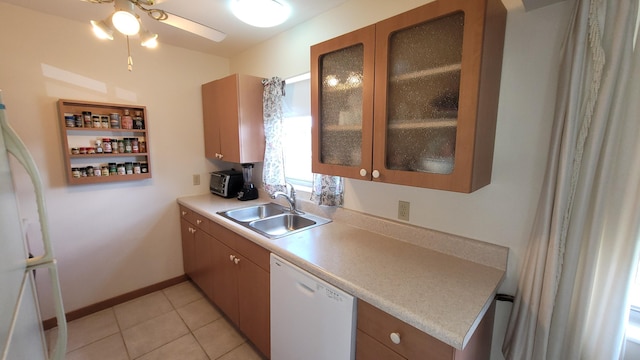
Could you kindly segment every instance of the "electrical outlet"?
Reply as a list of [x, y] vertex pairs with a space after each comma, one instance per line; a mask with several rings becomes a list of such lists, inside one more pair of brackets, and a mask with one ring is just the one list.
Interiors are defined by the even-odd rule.
[[193, 183], [194, 187], [196, 185], [200, 185], [200, 175], [198, 174], [194, 174], [193, 177]]
[[404, 201], [399, 201], [398, 206], [398, 219], [400, 220], [409, 221], [410, 217], [410, 202]]

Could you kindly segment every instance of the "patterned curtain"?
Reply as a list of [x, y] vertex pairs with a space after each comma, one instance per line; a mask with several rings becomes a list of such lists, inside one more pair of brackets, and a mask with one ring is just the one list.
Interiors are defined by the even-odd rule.
[[312, 191], [311, 196], [311, 201], [313, 201], [319, 205], [332, 206], [342, 206], [344, 198], [344, 182], [342, 177], [318, 174], [314, 174]]
[[271, 194], [277, 191], [286, 191], [282, 137], [282, 120], [283, 116], [282, 103], [284, 95], [284, 88], [285, 82], [278, 77], [271, 77], [273, 78], [263, 80], [264, 89], [263, 96], [263, 113], [265, 140], [265, 150], [263, 170], [263, 184], [265, 191]]

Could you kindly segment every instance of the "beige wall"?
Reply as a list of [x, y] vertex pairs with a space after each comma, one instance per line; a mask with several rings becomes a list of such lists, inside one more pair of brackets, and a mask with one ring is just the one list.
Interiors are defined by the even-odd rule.
[[[10, 123], [22, 138], [33, 155], [42, 175], [48, 207], [52, 238], [58, 260], [66, 310], [70, 311], [133, 290], [183, 274], [177, 205], [175, 201], [178, 196], [207, 192], [207, 173], [214, 166], [203, 158], [203, 141], [200, 84], [229, 74], [229, 60], [160, 44], [157, 49], [147, 50], [132, 42], [134, 69], [131, 73], [126, 70], [126, 44], [123, 36], [104, 43], [95, 38], [87, 24], [50, 16], [0, 3], [0, 84]], [[64, 167], [56, 108], [58, 98], [141, 105], [147, 106], [150, 137], [152, 179], [143, 181], [81, 186], [67, 186], [63, 171]], [[15, 176], [23, 213], [29, 222], [29, 236], [36, 249], [39, 232], [25, 175], [18, 169]], [[43, 319], [53, 315], [44, 283], [45, 273], [38, 277]], [[201, 186], [192, 186], [192, 174], [201, 174]]]
[[[499, 291], [514, 294], [518, 276], [518, 270], [525, 251], [543, 177], [553, 112], [559, 53], [568, 22], [569, 6], [566, 2], [527, 12], [513, 1], [505, 1], [510, 4], [505, 39], [504, 57], [492, 179], [492, 184], [471, 194], [464, 194], [355, 180], [347, 180], [345, 192], [345, 207], [351, 209], [396, 220], [398, 200], [411, 201], [411, 224], [510, 247], [510, 256], [506, 280]], [[309, 46], [359, 28], [428, 2], [424, 0], [398, 1], [376, 0], [350, 0], [345, 4], [276, 37], [231, 59], [232, 71], [250, 73], [261, 76], [279, 76], [285, 78], [309, 71]], [[494, 340], [493, 358], [498, 359], [510, 305], [499, 303]]]

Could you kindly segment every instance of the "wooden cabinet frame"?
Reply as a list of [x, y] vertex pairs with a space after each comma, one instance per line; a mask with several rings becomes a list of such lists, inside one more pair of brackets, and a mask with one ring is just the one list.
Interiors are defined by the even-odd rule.
[[[58, 109], [66, 176], [70, 185], [103, 183], [140, 180], [152, 178], [150, 155], [149, 123], [145, 106], [90, 102], [74, 100], [60, 99], [58, 103]], [[69, 139], [74, 136], [92, 136], [96, 138], [105, 137], [144, 137], [146, 144], [146, 152], [132, 153], [72, 155]], [[135, 111], [141, 111], [144, 122], [144, 129], [135, 129], [67, 127], [65, 120], [65, 113], [80, 114], [84, 111], [89, 111], [93, 114], [107, 115], [114, 112], [122, 114], [126, 108], [130, 110], [132, 117]], [[147, 173], [110, 176], [98, 176], [74, 178], [72, 172], [74, 164], [104, 163], [113, 162], [134, 161], [147, 162]]]
[[[506, 10], [500, 0], [438, 0], [367, 27], [321, 43], [311, 47], [312, 127], [313, 156], [312, 163], [312, 172], [373, 181], [469, 193], [490, 183], [491, 177], [500, 82], [502, 67], [502, 55], [506, 22]], [[464, 22], [457, 127], [456, 133], [454, 169], [451, 174], [443, 174], [415, 171], [386, 169], [387, 150], [388, 76], [389, 39], [393, 33], [428, 21], [437, 19], [458, 12], [464, 12]], [[346, 166], [321, 163], [320, 144], [321, 128], [320, 109], [322, 98], [321, 60], [323, 55], [360, 43], [364, 45], [363, 107], [362, 160], [360, 166]]]

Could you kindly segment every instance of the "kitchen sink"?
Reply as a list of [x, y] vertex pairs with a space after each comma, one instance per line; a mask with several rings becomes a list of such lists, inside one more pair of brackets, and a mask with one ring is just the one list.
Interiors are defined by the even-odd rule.
[[269, 203], [258, 205], [218, 212], [218, 214], [262, 235], [272, 239], [280, 237], [328, 223], [330, 220], [312, 214], [304, 213], [297, 214], [291, 213], [287, 207], [274, 203]]
[[316, 222], [302, 215], [292, 214], [282, 214], [255, 221], [250, 222], [249, 226], [257, 230], [270, 236], [275, 236], [284, 235], [288, 233], [310, 227], [316, 224]]
[[247, 207], [238, 209], [230, 210], [223, 212], [218, 213], [232, 220], [240, 222], [249, 222], [261, 219], [270, 217], [276, 215], [283, 214], [287, 209], [283, 206], [273, 203], [267, 203], [267, 204], [252, 206]]

